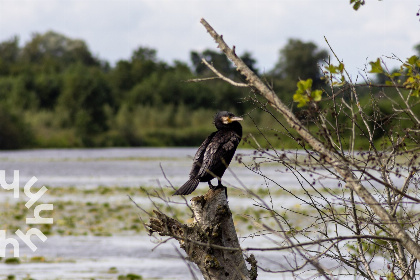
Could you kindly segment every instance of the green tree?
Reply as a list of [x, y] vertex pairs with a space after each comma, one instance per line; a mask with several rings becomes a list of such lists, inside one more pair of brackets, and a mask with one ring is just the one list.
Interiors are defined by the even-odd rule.
[[40, 108], [53, 109], [55, 106], [58, 98], [60, 94], [63, 89], [62, 84], [62, 74], [58, 73], [48, 73], [42, 72], [34, 77], [33, 86], [36, 93]]
[[129, 61], [125, 60], [121, 60], [119, 61], [118, 61], [114, 69], [112, 70], [110, 75], [111, 81], [116, 90], [121, 91], [126, 91], [132, 88], [135, 83], [131, 74], [131, 64]]
[[0, 105], [0, 120], [1, 118], [0, 127], [0, 149], [14, 149], [23, 148], [29, 146], [32, 142], [32, 133], [30, 128], [23, 119], [21, 114], [12, 113], [6, 105]]
[[275, 78], [293, 80], [295, 85], [297, 79], [305, 80], [308, 79], [312, 79], [315, 85], [319, 84], [321, 76], [318, 64], [328, 57], [328, 52], [325, 50], [318, 50], [317, 45], [311, 42], [303, 42], [297, 39], [289, 39], [287, 45], [280, 50], [280, 57], [273, 70], [272, 73]]
[[19, 40], [17, 36], [15, 36], [9, 40], [0, 43], [0, 76], [7, 75], [11, 74], [12, 68], [17, 62], [20, 50], [19, 47]]
[[9, 108], [9, 110], [15, 113], [20, 113], [26, 110], [32, 110], [38, 108], [39, 103], [36, 92], [33, 89], [33, 76], [29, 73], [22, 73], [21, 75], [15, 76], [10, 76], [0, 77], [0, 104], [3, 104]]
[[[138, 91], [139, 88], [144, 87], [141, 84], [151, 76], [156, 73], [162, 73], [168, 71], [168, 67], [165, 63], [158, 61], [156, 50], [145, 47], [140, 47], [133, 52], [130, 60], [122, 60], [118, 61], [115, 68], [111, 70], [109, 77], [110, 77], [110, 82], [113, 88], [114, 94], [115, 107], [119, 108], [123, 102], [129, 100], [132, 102], [133, 95], [132, 91]], [[151, 97], [152, 99], [159, 98], [158, 96], [156, 97]]]
[[[27, 109], [53, 109], [62, 90], [62, 73], [71, 65], [77, 63], [90, 66], [101, 66], [100, 61], [93, 57], [84, 41], [76, 39], [72, 39], [53, 31], [49, 31], [43, 34], [35, 33], [32, 38], [23, 48], [19, 48], [19, 41], [17, 36], [0, 44], [0, 75], [14, 77], [2, 83], [10, 83], [13, 79], [12, 86], [8, 87], [10, 91], [0, 93], [5, 96], [3, 103], [7, 102], [11, 107]], [[7, 90], [4, 85], [1, 90]]]
[[134, 83], [140, 82], [145, 78], [152, 74], [154, 72], [161, 70], [166, 70], [166, 66], [163, 62], [159, 62], [157, 58], [157, 54], [156, 50], [144, 47], [140, 47], [132, 53], [131, 62], [132, 67], [131, 69], [131, 73]]
[[80, 139], [82, 145], [93, 145], [91, 136], [97, 135], [107, 129], [106, 107], [112, 104], [111, 90], [105, 78], [105, 76], [98, 67], [90, 67], [80, 64], [75, 64], [66, 71], [63, 82], [63, 91], [59, 97], [56, 109], [58, 114], [62, 119], [63, 125], [69, 127], [74, 127], [77, 135]]
[[44, 70], [54, 71], [61, 70], [71, 64], [78, 62], [87, 65], [99, 65], [99, 61], [93, 57], [86, 44], [83, 40], [75, 39], [71, 39], [61, 34], [51, 31], [49, 31], [43, 34], [35, 33], [33, 36], [31, 41], [26, 44], [22, 50], [22, 60], [34, 66], [36, 65], [40, 68]]

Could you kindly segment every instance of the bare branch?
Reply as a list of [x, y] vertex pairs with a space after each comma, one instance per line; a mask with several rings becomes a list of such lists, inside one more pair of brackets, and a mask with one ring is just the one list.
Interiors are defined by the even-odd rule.
[[282, 114], [291, 127], [297, 131], [303, 139], [309, 143], [315, 151], [319, 152], [325, 161], [333, 166], [337, 172], [346, 183], [346, 186], [354, 190], [357, 195], [366, 203], [380, 219], [384, 225], [388, 227], [394, 236], [400, 240], [405, 249], [415, 256], [420, 261], [420, 245], [411, 238], [408, 234], [401, 226], [397, 219], [391, 216], [386, 210], [375, 198], [361, 183], [359, 179], [355, 177], [348, 163], [343, 161], [342, 157], [325, 147], [318, 139], [314, 137], [292, 112], [287, 106], [285, 106], [275, 93], [258, 78], [239, 57], [237, 57], [224, 41], [222, 37], [202, 18], [201, 22], [211, 36], [216, 42], [218, 46], [232, 62], [236, 65], [237, 69], [245, 78], [249, 86], [257, 90], [276, 110]]
[[218, 76], [216, 77], [205, 78], [195, 79], [191, 79], [186, 81], [189, 82], [198, 82], [212, 80], [216, 79], [220, 79], [225, 81], [234, 86], [239, 87], [249, 87], [249, 85], [243, 83], [239, 83], [232, 80], [228, 78], [221, 74], [218, 70], [214, 68], [212, 64], [208, 63], [205, 59], [206, 58], [202, 58], [202, 62], [212, 71]]

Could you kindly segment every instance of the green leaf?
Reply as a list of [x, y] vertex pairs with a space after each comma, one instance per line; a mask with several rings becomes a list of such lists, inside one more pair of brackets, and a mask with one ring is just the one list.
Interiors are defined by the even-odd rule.
[[321, 101], [322, 97], [322, 90], [314, 90], [316, 91], [312, 91], [311, 96], [313, 100], [317, 102]]
[[369, 73], [382, 73], [384, 72], [379, 58], [375, 61], [377, 62], [372, 62], [368, 63], [370, 64], [372, 68], [370, 72], [369, 70]]
[[346, 83], [344, 82], [333, 82], [332, 85], [336, 87], [340, 87], [344, 85]]
[[293, 101], [298, 103], [297, 107], [302, 107], [306, 105], [310, 100], [317, 102], [321, 100], [322, 98], [322, 90], [319, 90], [311, 91], [312, 83], [313, 83], [312, 79], [308, 79], [306, 80], [300, 80], [297, 84], [297, 88], [296, 92], [293, 96]]
[[293, 98], [294, 102], [298, 102], [298, 103], [297, 107], [299, 108], [305, 106], [309, 101], [309, 99], [307, 95], [299, 94], [297, 93], [293, 95]]
[[297, 83], [297, 88], [296, 93], [299, 94], [306, 95], [308, 90], [310, 93], [310, 91], [312, 84], [312, 79], [309, 79], [305, 81], [301, 80]]
[[350, 0], [350, 4], [353, 4], [353, 9], [357, 11], [360, 7], [360, 6], [365, 4], [365, 1], [363, 0]]
[[408, 89], [413, 88], [416, 82], [415, 78], [414, 77], [410, 77], [402, 84]]
[[312, 86], [313, 81], [311, 80], [313, 79], [308, 79], [304, 81], [302, 80], [300, 80], [297, 85], [299, 90], [303, 91], [304, 93], [306, 90], [310, 90]]
[[326, 70], [332, 74], [335, 74], [342, 73], [344, 69], [344, 64], [340, 62], [338, 66], [335, 66], [331, 64], [325, 67]]
[[297, 88], [296, 93], [303, 94], [305, 92], [304, 85], [299, 81], [297, 84]]
[[342, 81], [338, 82], [333, 82], [332, 85], [335, 86], [342, 86], [346, 84], [346, 81], [344, 76], [342, 75], [340, 80]]
[[419, 62], [419, 57], [418, 57], [414, 55], [412, 56], [407, 60], [408, 64], [413, 65], [417, 65]]
[[340, 63], [338, 67], [338, 69], [340, 72], [341, 74], [343, 72], [344, 68], [344, 64], [342, 63]]
[[337, 67], [333, 65], [329, 65], [325, 67], [326, 70], [332, 74], [336, 74], [338, 73], [337, 71]]

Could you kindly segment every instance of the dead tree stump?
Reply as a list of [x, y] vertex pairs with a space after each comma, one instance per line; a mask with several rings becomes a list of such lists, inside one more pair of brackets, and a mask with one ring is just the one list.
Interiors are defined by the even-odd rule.
[[251, 269], [248, 270], [241, 250], [231, 214], [225, 194], [224, 189], [210, 190], [204, 196], [200, 196], [192, 198], [192, 208], [194, 215], [194, 222], [190, 224], [182, 224], [178, 221], [158, 211], [154, 211], [156, 217], [151, 217], [150, 222], [147, 226], [151, 233], [156, 232], [160, 235], [173, 237], [178, 240], [182, 249], [187, 253], [189, 261], [196, 263], [205, 279], [210, 280], [218, 279], [223, 280], [231, 280], [244, 279], [249, 280], [256, 279], [256, 260], [251, 255]]

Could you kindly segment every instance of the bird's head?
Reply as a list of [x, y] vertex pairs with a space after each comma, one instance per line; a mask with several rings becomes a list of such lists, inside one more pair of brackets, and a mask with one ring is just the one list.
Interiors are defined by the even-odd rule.
[[234, 114], [227, 111], [220, 111], [222, 112], [218, 112], [215, 116], [214, 123], [216, 127], [217, 128], [219, 129], [223, 128], [228, 127], [234, 122], [241, 121], [243, 120], [243, 118], [235, 116]]

